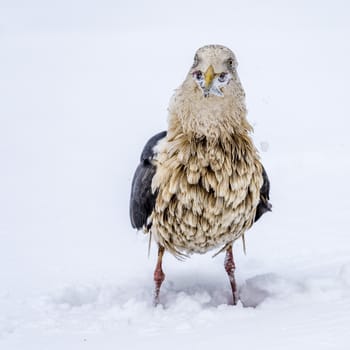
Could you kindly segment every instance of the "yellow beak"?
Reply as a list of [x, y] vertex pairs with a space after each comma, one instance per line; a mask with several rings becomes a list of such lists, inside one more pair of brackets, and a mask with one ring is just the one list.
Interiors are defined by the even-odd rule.
[[208, 89], [211, 84], [214, 77], [214, 69], [212, 65], [210, 65], [204, 74], [205, 86]]

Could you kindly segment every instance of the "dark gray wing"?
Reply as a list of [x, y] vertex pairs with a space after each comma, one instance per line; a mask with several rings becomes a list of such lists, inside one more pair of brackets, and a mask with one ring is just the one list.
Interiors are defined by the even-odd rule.
[[166, 131], [163, 131], [152, 137], [146, 144], [141, 154], [140, 163], [137, 168], [133, 177], [130, 200], [130, 217], [132, 228], [140, 229], [147, 225], [147, 220], [154, 208], [157, 194], [152, 192], [151, 186], [153, 177], [156, 171], [156, 167], [152, 163], [152, 159], [155, 157], [154, 148], [160, 140], [166, 137]]
[[272, 206], [269, 202], [270, 183], [266, 172], [264, 168], [262, 166], [263, 184], [260, 191], [260, 201], [257, 207], [256, 214], [254, 222], [256, 222], [262, 215], [268, 211], [271, 211]]

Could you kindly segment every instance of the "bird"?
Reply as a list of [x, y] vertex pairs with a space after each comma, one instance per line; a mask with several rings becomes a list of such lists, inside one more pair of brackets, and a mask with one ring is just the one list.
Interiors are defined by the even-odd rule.
[[196, 51], [192, 65], [183, 83], [175, 90], [168, 107], [168, 129], [151, 137], [144, 147], [132, 181], [130, 200], [130, 218], [132, 227], [150, 234], [150, 241], [155, 241], [158, 247], [158, 254], [154, 277], [154, 305], [160, 303], [160, 290], [165, 277], [162, 265], [163, 256], [166, 251], [180, 259], [184, 259], [194, 253], [203, 254], [218, 248], [218, 253], [226, 251], [224, 266], [229, 279], [232, 293], [230, 304], [236, 305], [239, 299], [235, 275], [235, 263], [233, 257], [233, 243], [240, 238], [244, 239], [246, 231], [264, 214], [272, 209], [269, 201], [270, 183], [252, 139], [253, 129], [246, 117], [245, 93], [237, 73], [237, 60], [233, 51], [222, 45], [206, 45]]

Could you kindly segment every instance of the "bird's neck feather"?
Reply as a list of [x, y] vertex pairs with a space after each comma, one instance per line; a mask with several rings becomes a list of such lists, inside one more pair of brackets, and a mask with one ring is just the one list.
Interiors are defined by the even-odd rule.
[[204, 97], [202, 93], [196, 85], [191, 81], [186, 80], [180, 88], [175, 93], [170, 103], [169, 110], [169, 125], [168, 132], [169, 136], [175, 136], [181, 134], [185, 135], [190, 139], [197, 138], [205, 138], [213, 141], [234, 135], [241, 134], [245, 135], [253, 130], [246, 118], [246, 110], [244, 98], [244, 92], [239, 82], [228, 86], [224, 92], [224, 97], [214, 96]]

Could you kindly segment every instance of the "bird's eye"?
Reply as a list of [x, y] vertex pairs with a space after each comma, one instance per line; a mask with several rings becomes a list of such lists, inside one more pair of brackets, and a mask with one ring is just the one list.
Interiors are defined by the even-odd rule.
[[221, 73], [219, 76], [218, 80], [220, 81], [218, 82], [224, 82], [226, 79], [227, 74], [225, 73]]
[[227, 63], [229, 67], [232, 67], [233, 65], [233, 61], [230, 57], [230, 59], [228, 59]]
[[197, 71], [193, 73], [193, 76], [196, 78], [194, 79], [201, 80], [203, 77], [203, 75], [201, 71]]

